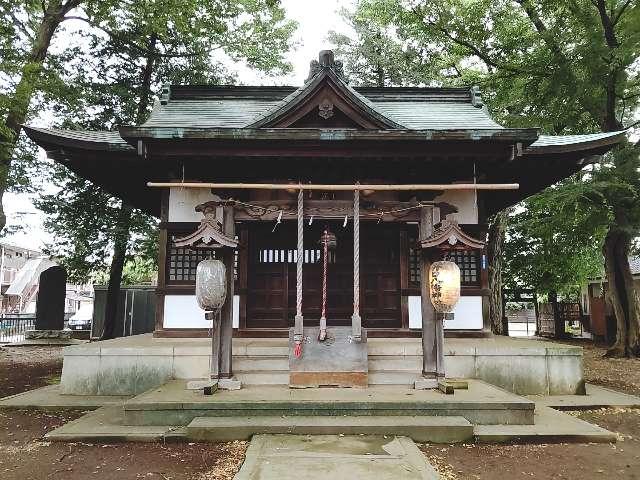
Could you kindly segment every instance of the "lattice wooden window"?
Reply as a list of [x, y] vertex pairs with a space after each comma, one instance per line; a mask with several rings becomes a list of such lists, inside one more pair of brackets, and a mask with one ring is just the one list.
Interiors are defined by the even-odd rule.
[[409, 249], [408, 256], [408, 280], [409, 286], [419, 288], [421, 276], [421, 250], [418, 246], [417, 235], [410, 235], [408, 238], [408, 245]]
[[[297, 250], [293, 249], [276, 249], [262, 248], [257, 251], [257, 257], [258, 263], [297, 263]], [[322, 262], [322, 249], [304, 249], [304, 263], [318, 263]], [[331, 250], [328, 253], [328, 263], [335, 263], [335, 251]]]
[[461, 285], [476, 286], [480, 284], [480, 277], [479, 252], [475, 250], [453, 250], [447, 252], [443, 255], [443, 259], [451, 261], [457, 264], [461, 272]]
[[[480, 252], [476, 250], [453, 250], [445, 252], [442, 259], [455, 262], [461, 270], [461, 284], [464, 286], [480, 286]], [[410, 231], [408, 237], [408, 281], [410, 287], [420, 287], [421, 272], [420, 251], [417, 239], [417, 231]]]
[[[167, 249], [167, 253], [166, 276], [168, 284], [180, 284], [195, 285], [197, 266], [199, 262], [203, 260], [216, 258], [216, 251], [207, 249], [194, 249], [174, 246], [174, 240], [185, 235], [185, 232], [170, 234]], [[238, 250], [235, 250], [234, 265], [234, 279], [237, 280], [238, 255]]]

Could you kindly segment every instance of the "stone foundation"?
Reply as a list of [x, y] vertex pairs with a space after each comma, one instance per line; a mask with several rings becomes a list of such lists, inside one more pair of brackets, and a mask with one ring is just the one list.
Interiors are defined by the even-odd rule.
[[[64, 348], [64, 363], [61, 383], [63, 393], [79, 395], [127, 395], [138, 394], [172, 379], [192, 379], [209, 377], [210, 342], [206, 339], [160, 339], [148, 334]], [[582, 366], [582, 348], [538, 340], [503, 338], [494, 337], [483, 339], [445, 339], [445, 367], [449, 378], [478, 378], [520, 395], [545, 395], [584, 394], [584, 382]], [[288, 346], [286, 339], [239, 339], [234, 339], [233, 371], [238, 380], [247, 385], [289, 384]], [[421, 339], [373, 338], [368, 340], [369, 385], [412, 385], [421, 377]]]
[[25, 340], [55, 339], [63, 340], [67, 340], [71, 339], [72, 331], [68, 330], [27, 330], [25, 333]]

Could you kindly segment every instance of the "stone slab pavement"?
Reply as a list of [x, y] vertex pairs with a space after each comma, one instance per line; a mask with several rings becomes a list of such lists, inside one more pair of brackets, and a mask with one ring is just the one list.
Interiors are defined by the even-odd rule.
[[255, 435], [251, 442], [241, 469], [233, 480], [339, 480], [343, 479], [374, 480], [439, 480], [439, 476], [412, 440], [405, 437], [377, 436], [347, 436], [331, 435], [309, 436], [285, 435]]

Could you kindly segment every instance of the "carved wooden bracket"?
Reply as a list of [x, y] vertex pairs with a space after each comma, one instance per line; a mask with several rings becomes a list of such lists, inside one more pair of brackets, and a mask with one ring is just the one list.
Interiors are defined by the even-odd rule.
[[222, 230], [223, 224], [223, 214], [221, 208], [222, 206], [229, 205], [229, 201], [210, 201], [196, 206], [195, 210], [203, 213], [204, 217], [196, 231], [184, 237], [175, 240], [173, 244], [177, 247], [204, 248], [209, 249], [234, 248], [238, 248], [238, 241], [225, 235]]
[[443, 220], [438, 228], [434, 229], [433, 233], [430, 237], [419, 240], [422, 248], [429, 248], [433, 247], [444, 248], [466, 248], [479, 249], [483, 248], [485, 244], [480, 240], [474, 238], [466, 234], [461, 228], [456, 221], [450, 220]]

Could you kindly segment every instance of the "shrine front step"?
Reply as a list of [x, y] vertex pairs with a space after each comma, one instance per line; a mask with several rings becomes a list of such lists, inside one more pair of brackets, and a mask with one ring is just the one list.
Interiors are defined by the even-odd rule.
[[239, 440], [248, 440], [255, 434], [331, 435], [373, 435], [406, 436], [418, 442], [447, 443], [455, 443], [473, 440], [474, 426], [463, 417], [455, 416], [432, 417], [426, 416], [387, 416], [381, 417], [353, 416], [349, 417], [285, 416], [281, 417], [265, 416], [250, 416], [248, 417], [195, 417], [186, 428], [186, 438], [196, 441], [212, 441], [219, 442]]
[[[421, 377], [419, 369], [406, 370], [369, 370], [368, 375], [368, 382], [369, 386], [380, 385], [412, 386], [417, 379]], [[289, 382], [289, 370], [234, 370], [234, 375], [245, 385], [287, 385]]]
[[375, 417], [384, 421], [382, 417], [463, 417], [475, 425], [510, 424], [533, 424], [535, 402], [477, 380], [469, 380], [469, 389], [456, 391], [455, 395], [445, 395], [438, 391], [418, 391], [409, 387], [382, 385], [351, 389], [330, 388], [310, 389], [293, 389], [278, 385], [247, 385], [236, 391], [219, 391], [208, 397], [199, 392], [185, 390], [185, 381], [175, 380], [130, 399], [124, 404], [124, 421], [126, 425], [175, 425], [186, 426], [196, 417], [272, 417], [324, 417], [360, 417]]

